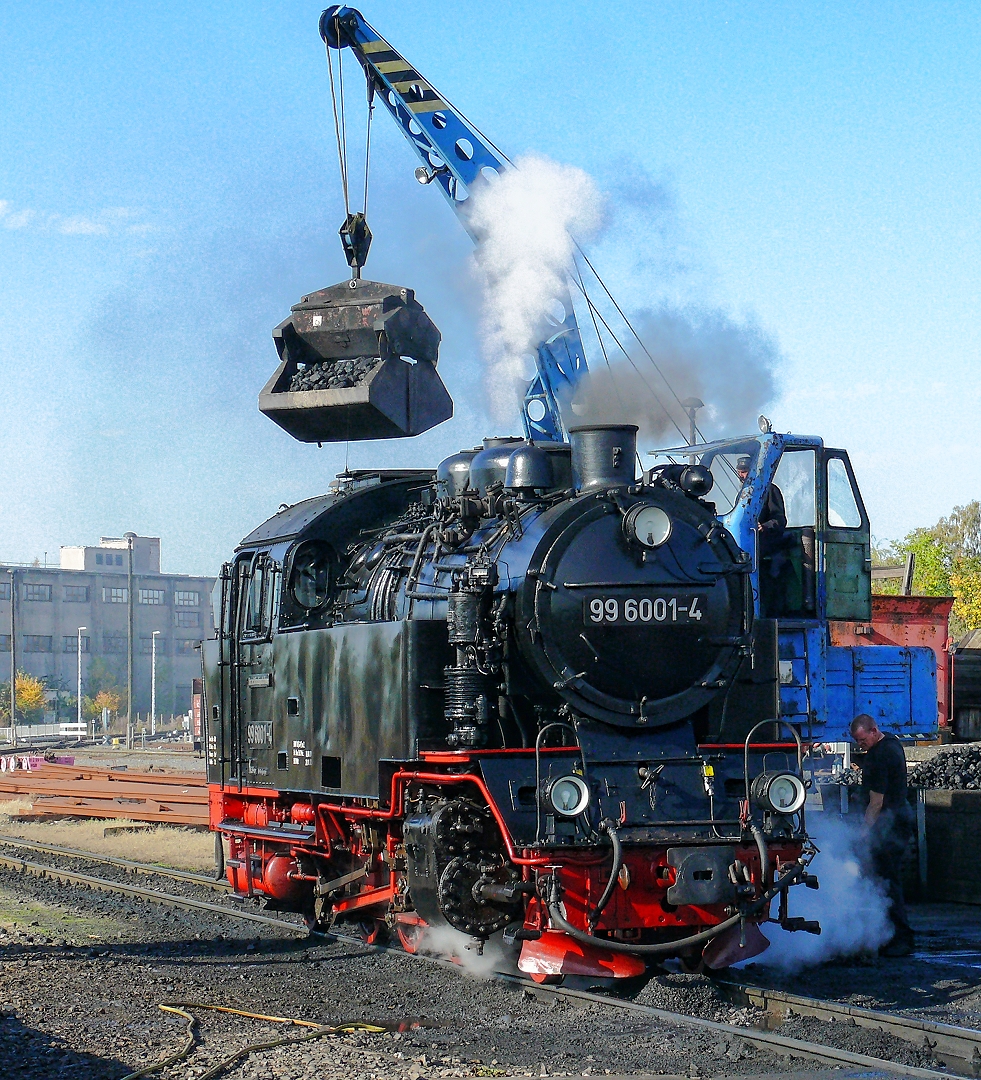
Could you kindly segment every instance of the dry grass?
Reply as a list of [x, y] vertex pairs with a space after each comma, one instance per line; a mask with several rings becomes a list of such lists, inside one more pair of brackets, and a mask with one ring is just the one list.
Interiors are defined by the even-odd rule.
[[121, 820], [92, 819], [27, 822], [16, 819], [18, 812], [30, 810], [31, 802], [25, 798], [0, 804], [0, 833], [27, 839], [103, 854], [193, 871], [211, 871], [214, 865], [214, 839], [210, 833], [160, 824], [148, 832], [135, 832], [104, 836], [104, 828], [136, 823]]

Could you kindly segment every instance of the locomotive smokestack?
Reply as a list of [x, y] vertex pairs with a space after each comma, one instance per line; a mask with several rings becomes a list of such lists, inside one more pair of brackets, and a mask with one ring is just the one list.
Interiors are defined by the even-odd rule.
[[569, 429], [572, 452], [573, 486], [578, 491], [631, 485], [635, 480], [636, 443], [638, 427], [634, 425], [585, 425]]

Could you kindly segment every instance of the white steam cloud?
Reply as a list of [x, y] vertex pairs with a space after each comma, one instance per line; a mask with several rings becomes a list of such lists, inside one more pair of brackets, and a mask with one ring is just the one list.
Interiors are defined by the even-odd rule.
[[483, 345], [488, 368], [487, 382], [491, 412], [498, 421], [512, 420], [528, 379], [529, 355], [548, 332], [550, 314], [555, 326], [555, 300], [568, 294], [567, 278], [573, 266], [574, 237], [583, 242], [601, 226], [604, 201], [593, 179], [580, 169], [533, 155], [518, 159], [516, 168], [474, 191], [469, 210], [469, 223], [480, 239], [475, 259], [483, 289]]
[[425, 929], [419, 948], [420, 952], [453, 961], [472, 977], [480, 979], [490, 979], [495, 972], [506, 969], [506, 957], [500, 945], [492, 940], [484, 942], [482, 951], [478, 951], [478, 945], [475, 939], [447, 925], [435, 927], [430, 926]]
[[576, 388], [571, 404], [563, 403], [566, 423], [636, 423], [645, 438], [687, 442], [688, 421], [676, 398], [697, 397], [706, 404], [696, 417], [700, 427], [715, 439], [754, 430], [759, 412], [775, 394], [774, 369], [781, 356], [777, 345], [753, 320], [736, 321], [724, 311], [691, 307], [680, 309], [666, 306], [654, 311], [643, 312], [632, 320], [646, 351], [635, 340], [632, 346], [626, 344], [627, 333], [620, 337], [629, 351], [629, 358], [613, 355], [608, 367], [593, 354], [589, 373]]
[[861, 854], [867, 843], [859, 827], [826, 815], [815, 815], [808, 820], [820, 852], [810, 867], [820, 880], [818, 892], [797, 886], [790, 891], [791, 914], [820, 921], [823, 934], [816, 936], [802, 932], [788, 933], [771, 924], [762, 928], [771, 942], [770, 948], [756, 960], [758, 964], [790, 971], [818, 964], [830, 959], [876, 950], [891, 939], [893, 931], [888, 915], [889, 903], [878, 883], [864, 874]]

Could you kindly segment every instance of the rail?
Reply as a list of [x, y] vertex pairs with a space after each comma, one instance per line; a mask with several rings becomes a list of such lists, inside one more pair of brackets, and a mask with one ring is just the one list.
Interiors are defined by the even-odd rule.
[[[583, 1002], [672, 1024], [706, 1030], [764, 1047], [780, 1055], [798, 1056], [830, 1065], [842, 1065], [923, 1080], [941, 1080], [957, 1073], [906, 1065], [808, 1041], [785, 1037], [774, 1032], [736, 1026], [589, 992], [531, 983], [517, 976], [499, 973], [494, 980], [541, 997]], [[977, 1076], [977, 1066], [981, 1061], [981, 1032], [817, 999], [802, 998], [758, 987], [721, 982], [748, 1003], [765, 1007], [768, 1011], [818, 1016], [824, 1019], [847, 1018], [862, 1026], [876, 1027], [907, 1042], [928, 1047], [967, 1077]], [[309, 935], [307, 927], [286, 920], [234, 909], [227, 906], [142, 888], [23, 859], [0, 856], [0, 866], [34, 875], [107, 892], [113, 892], [177, 908], [200, 911], [277, 928], [292, 934]], [[326, 936], [350, 944], [426, 962], [460, 973], [460, 968], [448, 960], [381, 945], [365, 945], [364, 941], [352, 936], [334, 933]], [[68, 848], [72, 858], [89, 858], [101, 862], [105, 856], [87, 855]], [[149, 864], [135, 864], [149, 873], [159, 873], [163, 869]]]

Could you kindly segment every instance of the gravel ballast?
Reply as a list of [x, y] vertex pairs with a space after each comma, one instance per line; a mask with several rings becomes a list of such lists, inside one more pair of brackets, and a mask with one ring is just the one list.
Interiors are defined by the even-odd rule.
[[[183, 1044], [185, 1021], [159, 1011], [158, 1002], [200, 1002], [333, 1025], [359, 1020], [408, 1030], [333, 1036], [255, 1053], [222, 1075], [235, 1078], [343, 1077], [347, 1080], [489, 1075], [675, 1074], [689, 1077], [820, 1071], [818, 1063], [784, 1058], [732, 1035], [698, 1030], [592, 1004], [571, 1004], [496, 982], [482, 981], [396, 953], [382, 953], [342, 941], [307, 938], [209, 913], [190, 912], [0, 870], [0, 1077], [81, 1077], [112, 1080], [170, 1055]], [[732, 1005], [723, 991], [706, 977], [679, 973], [657, 975], [638, 996], [638, 1003], [743, 1027], [763, 1024], [761, 1012]], [[189, 1007], [200, 1022], [200, 1044], [187, 1062], [156, 1074], [167, 1080], [190, 1078], [249, 1043], [303, 1035], [303, 1029], [214, 1013]], [[909, 1064], [936, 1067], [928, 1053], [893, 1038], [844, 1025], [797, 1019], [779, 1028], [779, 1033]], [[52, 858], [42, 859], [103, 877], [121, 876], [132, 883], [229, 905], [235, 901], [195, 886], [126, 875], [110, 867]], [[864, 967], [866, 988], [895, 986], [895, 962], [873, 961]], [[839, 991], [857, 989], [853, 973], [842, 970]], [[816, 992], [797, 984], [798, 993]]]

